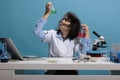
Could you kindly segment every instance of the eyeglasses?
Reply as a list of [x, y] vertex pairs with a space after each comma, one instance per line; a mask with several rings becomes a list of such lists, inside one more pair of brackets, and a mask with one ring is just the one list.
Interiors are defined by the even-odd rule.
[[71, 21], [69, 18], [65, 17], [61, 20], [70, 21]]

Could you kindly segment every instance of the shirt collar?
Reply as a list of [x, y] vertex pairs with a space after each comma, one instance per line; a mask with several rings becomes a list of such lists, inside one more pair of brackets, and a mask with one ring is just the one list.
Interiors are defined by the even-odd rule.
[[55, 36], [61, 40], [63, 40], [62, 35], [60, 33]]
[[[56, 35], [56, 37], [63, 41], [65, 40], [63, 39], [61, 33], [60, 33]], [[70, 40], [70, 39], [69, 38], [69, 40]]]

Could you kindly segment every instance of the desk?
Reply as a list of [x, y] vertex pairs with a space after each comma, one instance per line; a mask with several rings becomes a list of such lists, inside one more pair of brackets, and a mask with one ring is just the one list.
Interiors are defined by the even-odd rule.
[[108, 60], [109, 59], [102, 58], [98, 58], [97, 62], [79, 62], [79, 63], [72, 61], [72, 58], [38, 58], [40, 59], [33, 60], [17, 61], [10, 61], [6, 63], [0, 63], [0, 80], [96, 80], [97, 77], [97, 80], [119, 80], [120, 78], [120, 76], [118, 75], [17, 75], [15, 74], [15, 70], [41, 70], [39, 69], [44, 70], [58, 70], [56, 69], [63, 70], [120, 70], [120, 64], [118, 63], [113, 63]]

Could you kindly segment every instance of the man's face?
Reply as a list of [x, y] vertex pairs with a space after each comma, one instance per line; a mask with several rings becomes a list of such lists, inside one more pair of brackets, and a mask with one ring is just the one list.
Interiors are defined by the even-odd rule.
[[66, 17], [65, 17], [60, 21], [59, 26], [59, 30], [60, 28], [61, 32], [67, 32], [65, 31], [69, 32], [71, 28], [71, 24], [69, 19]]

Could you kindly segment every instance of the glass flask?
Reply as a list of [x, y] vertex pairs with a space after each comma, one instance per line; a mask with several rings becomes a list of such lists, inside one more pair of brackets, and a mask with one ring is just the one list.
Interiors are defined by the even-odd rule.
[[50, 15], [51, 14], [56, 14], [57, 12], [54, 8], [52, 4], [51, 9]]

